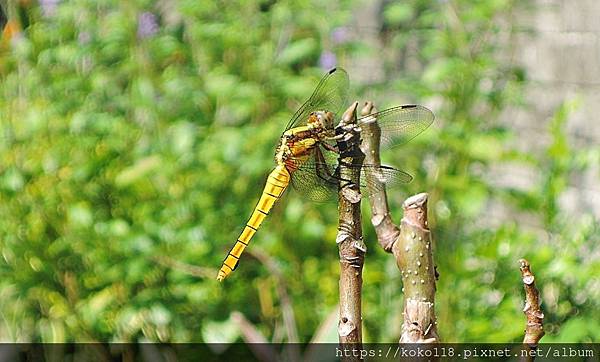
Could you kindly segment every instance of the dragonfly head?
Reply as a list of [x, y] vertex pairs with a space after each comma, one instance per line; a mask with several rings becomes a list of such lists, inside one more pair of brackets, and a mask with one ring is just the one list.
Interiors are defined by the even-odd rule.
[[324, 111], [316, 111], [311, 113], [308, 120], [308, 124], [312, 126], [317, 129], [330, 130], [334, 130], [334, 116], [332, 112]]

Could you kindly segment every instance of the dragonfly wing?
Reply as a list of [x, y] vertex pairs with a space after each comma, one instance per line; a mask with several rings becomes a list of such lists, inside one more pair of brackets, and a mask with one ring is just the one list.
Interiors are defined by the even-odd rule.
[[[382, 190], [384, 187], [391, 188], [404, 184], [410, 183], [413, 179], [411, 175], [401, 170], [396, 169], [390, 166], [367, 164], [345, 164], [345, 167], [359, 169], [361, 174], [360, 179], [361, 193], [369, 197]], [[345, 180], [341, 180], [342, 186]]]
[[285, 130], [304, 124], [307, 120], [311, 112], [318, 111], [329, 111], [339, 116], [339, 113], [347, 101], [349, 85], [349, 77], [345, 70], [341, 68], [334, 68], [327, 73], [321, 80], [308, 100], [297, 110], [288, 123]]
[[319, 202], [330, 202], [337, 201], [338, 190], [337, 163], [337, 157], [333, 152], [323, 151], [318, 145], [309, 159], [297, 165], [297, 170], [292, 173], [291, 181], [292, 187], [303, 196], [312, 201]]
[[403, 184], [410, 183], [412, 180], [412, 176], [405, 172], [389, 166], [365, 164], [359, 166], [361, 170], [361, 192], [369, 197], [383, 190], [384, 187], [389, 188], [393, 188]]
[[425, 107], [418, 105], [404, 105], [387, 109], [372, 115], [361, 117], [358, 121], [359, 125], [377, 122], [381, 131], [381, 147], [388, 148], [404, 144], [408, 142], [421, 133], [431, 125], [434, 119], [433, 113]]
[[[329, 162], [310, 161], [305, 163], [296, 171], [292, 175], [292, 186], [302, 195], [311, 201], [322, 202], [336, 201], [338, 193], [338, 184], [344, 185], [348, 181], [340, 178], [337, 165]], [[361, 174], [360, 180], [360, 184], [362, 194], [369, 197], [383, 190], [383, 188], [392, 188], [412, 182], [412, 176], [405, 172], [389, 166], [364, 164], [360, 165], [348, 164], [346, 167], [359, 169]]]
[[337, 178], [328, 174], [322, 169], [331, 165], [327, 164], [309, 162], [306, 163], [292, 174], [292, 181], [291, 183], [294, 189], [304, 197], [315, 202], [333, 202], [337, 201], [338, 189], [338, 185]]

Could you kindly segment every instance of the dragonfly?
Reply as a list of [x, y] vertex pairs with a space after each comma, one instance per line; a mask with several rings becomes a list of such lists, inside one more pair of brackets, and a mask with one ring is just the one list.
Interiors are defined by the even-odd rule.
[[[280, 138], [275, 155], [275, 168], [270, 172], [260, 198], [243, 230], [224, 260], [217, 276], [217, 281], [222, 281], [234, 271], [238, 265], [243, 252], [275, 204], [281, 197], [290, 184], [307, 199], [320, 202], [337, 199], [341, 180], [339, 176], [339, 150], [336, 146], [336, 142], [339, 138], [335, 131], [335, 119], [340, 113], [348, 98], [349, 80], [347, 72], [341, 68], [334, 68], [325, 74], [309, 98], [292, 116]], [[381, 131], [381, 148], [389, 148], [406, 143], [429, 127], [435, 118], [429, 109], [419, 105], [400, 105], [357, 119], [357, 126], [376, 121]], [[367, 195], [371, 195], [384, 185], [390, 186], [411, 182], [412, 176], [407, 173], [389, 166], [363, 164], [357, 165], [347, 164], [346, 167], [360, 168], [361, 176], [361, 188]], [[369, 180], [378, 180], [369, 184]]]

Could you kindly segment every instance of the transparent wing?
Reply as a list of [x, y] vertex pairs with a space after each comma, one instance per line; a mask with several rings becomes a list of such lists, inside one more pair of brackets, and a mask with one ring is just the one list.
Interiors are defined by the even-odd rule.
[[291, 179], [292, 187], [303, 197], [316, 202], [333, 202], [337, 201], [338, 191], [338, 185], [339, 181], [336, 175], [336, 164], [326, 162], [318, 161], [316, 154], [311, 159], [305, 162], [295, 171], [291, 175]]
[[382, 191], [382, 187], [393, 188], [402, 184], [410, 183], [412, 180], [412, 176], [405, 172], [389, 166], [381, 165], [364, 164], [362, 165], [350, 165], [350, 167], [360, 167], [361, 171], [361, 192], [370, 197], [376, 193]]
[[345, 70], [341, 68], [333, 68], [320, 81], [310, 98], [297, 110], [288, 123], [285, 130], [304, 124], [307, 120], [311, 112], [318, 111], [329, 111], [338, 116], [342, 108], [347, 101], [349, 84], [349, 77]]
[[[333, 153], [316, 148], [313, 157], [301, 164], [296, 171], [292, 173], [292, 186], [304, 197], [312, 201], [321, 202], [337, 201], [339, 185], [351, 182], [340, 177], [337, 156]], [[360, 183], [361, 191], [363, 194], [369, 197], [378, 192], [384, 187], [392, 188], [399, 185], [408, 183], [412, 180], [412, 176], [405, 172], [389, 166], [365, 164], [346, 164], [345, 166], [351, 168], [359, 169], [361, 173]]]
[[371, 123], [376, 121], [381, 130], [381, 148], [389, 148], [401, 145], [406, 143], [421, 133], [431, 125], [434, 119], [433, 113], [425, 107], [418, 105], [403, 105], [384, 110], [375, 114], [362, 117], [358, 121], [359, 125], [364, 124]]

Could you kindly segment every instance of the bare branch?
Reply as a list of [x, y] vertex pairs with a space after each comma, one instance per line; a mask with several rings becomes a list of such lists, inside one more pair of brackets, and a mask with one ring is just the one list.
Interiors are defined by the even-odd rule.
[[358, 146], [360, 138], [359, 130], [356, 124], [356, 109], [359, 103], [356, 102], [346, 110], [339, 125], [336, 129], [336, 134], [343, 135], [343, 142], [338, 141], [338, 146], [340, 150], [340, 174], [341, 182], [339, 196], [339, 224], [336, 242], [339, 246], [340, 268], [340, 280], [339, 284], [340, 298], [340, 309], [338, 329], [339, 340], [341, 345], [351, 344], [355, 346], [362, 343], [361, 322], [362, 318], [361, 311], [362, 271], [366, 249], [362, 237], [360, 205], [361, 195], [359, 190], [360, 180], [360, 169], [343, 166], [349, 164], [362, 164], [364, 157]]
[[[404, 202], [404, 216], [399, 227], [393, 223], [389, 210], [385, 185], [374, 177], [368, 183], [378, 185], [379, 192], [370, 197], [371, 212], [372, 216], [371, 221], [375, 229], [379, 244], [385, 251], [393, 253], [402, 275], [405, 296], [404, 301], [404, 320], [400, 342], [439, 342], [434, 306], [436, 272], [432, 254], [432, 242], [427, 223], [427, 206], [428, 194], [422, 193], [411, 197]], [[362, 135], [362, 143], [361, 148], [365, 156], [365, 162], [369, 164], [380, 165], [380, 142], [381, 132], [376, 121], [361, 123]], [[360, 113], [364, 116], [377, 113], [371, 102], [366, 102]]]
[[[398, 227], [393, 223], [389, 210], [385, 185], [372, 174], [367, 174], [369, 184], [377, 185], [376, 189], [379, 191], [369, 197], [372, 217], [371, 222], [375, 229], [379, 244], [385, 251], [391, 253], [392, 245], [398, 238], [400, 231]], [[365, 156], [365, 164], [380, 165], [380, 141], [381, 131], [378, 126], [377, 122], [366, 122], [361, 125], [363, 141], [362, 139], [361, 149]], [[378, 111], [374, 107], [373, 103], [368, 101], [361, 110], [361, 115], [365, 116], [370, 114], [374, 114]]]
[[247, 320], [243, 314], [237, 311], [231, 312], [231, 317], [238, 326], [245, 341], [254, 354], [259, 360], [267, 362], [275, 361], [278, 359], [276, 352], [264, 336], [251, 322]]
[[527, 321], [523, 343], [529, 345], [531, 349], [536, 347], [540, 339], [544, 336], [545, 332], [543, 328], [543, 321], [544, 315], [541, 309], [541, 301], [539, 292], [535, 285], [535, 278], [530, 268], [530, 263], [525, 259], [520, 259], [519, 261], [521, 273], [525, 291], [526, 301], [523, 311], [526, 316]]
[[424, 343], [439, 342], [434, 304], [437, 277], [432, 254], [432, 245], [431, 234], [427, 224], [427, 206], [428, 196], [425, 192], [408, 198], [404, 203], [404, 216], [401, 222], [401, 230], [399, 239], [393, 245], [392, 250], [401, 273], [404, 287], [404, 320], [400, 342], [417, 342]]
[[265, 265], [271, 274], [275, 279], [276, 289], [281, 305], [284, 325], [286, 330], [287, 338], [287, 342], [291, 344], [286, 346], [285, 351], [287, 354], [285, 359], [291, 361], [298, 361], [300, 358], [300, 352], [298, 344], [299, 340], [293, 306], [286, 287], [287, 284], [283, 275], [279, 267], [273, 258], [263, 251], [257, 248], [247, 250], [247, 252]]
[[256, 248], [246, 251], [260, 261], [264, 265], [265, 265], [271, 274], [275, 278], [276, 286], [276, 290], [281, 303], [284, 324], [286, 328], [287, 338], [289, 343], [299, 343], [299, 340], [292, 302], [287, 291], [285, 279], [279, 267], [274, 260], [263, 251]]
[[335, 327], [338, 323], [339, 313], [339, 305], [336, 305], [332, 310], [320, 324], [307, 347], [303, 356], [305, 361], [316, 361], [320, 360], [319, 355], [321, 352], [320, 344], [325, 343], [332, 343], [332, 341], [328, 339], [329, 334]]

